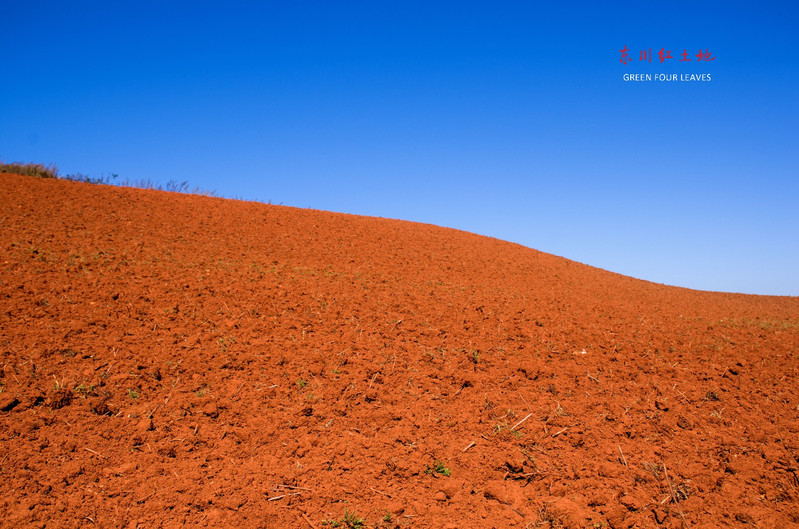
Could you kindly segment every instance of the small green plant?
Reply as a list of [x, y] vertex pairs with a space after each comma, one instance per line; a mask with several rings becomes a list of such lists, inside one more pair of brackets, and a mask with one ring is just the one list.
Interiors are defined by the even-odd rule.
[[139, 394], [137, 391], [132, 389], [128, 389], [127, 391], [128, 395], [131, 399], [137, 399], [139, 398]]
[[364, 529], [366, 520], [355, 513], [345, 509], [344, 517], [339, 520], [327, 520], [323, 522], [323, 525], [329, 525], [332, 527], [343, 527], [349, 529]]
[[365, 518], [360, 517], [353, 512], [352, 514], [346, 509], [343, 521], [345, 527], [352, 529], [363, 529], [365, 526]]
[[308, 381], [303, 379], [299, 379], [294, 383], [301, 389], [305, 388], [308, 384]]
[[93, 392], [96, 386], [92, 384], [87, 385], [82, 383], [74, 388], [74, 392], [79, 394], [85, 398], [85, 397]]
[[450, 476], [451, 472], [449, 468], [446, 467], [443, 461], [435, 461], [432, 466], [426, 465], [425, 474], [431, 475], [435, 475], [437, 474], [445, 476]]
[[392, 519], [392, 513], [389, 512], [385, 514], [382, 519], [385, 523], [391, 523]]
[[229, 345], [233, 344], [237, 342], [236, 337], [227, 335], [229, 336], [220, 337], [217, 341], [221, 352], [227, 352]]

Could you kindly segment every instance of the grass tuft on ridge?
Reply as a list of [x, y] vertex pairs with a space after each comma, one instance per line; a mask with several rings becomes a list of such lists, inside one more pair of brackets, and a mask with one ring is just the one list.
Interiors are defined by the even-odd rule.
[[98, 177], [93, 177], [80, 173], [70, 174], [61, 176], [55, 164], [48, 165], [18, 162], [4, 163], [0, 161], [0, 173], [5, 173], [45, 178], [61, 179], [92, 184], [119, 185], [123, 187], [128, 187], [200, 195], [214, 197], [219, 197], [215, 190], [211, 191], [196, 187], [192, 189], [187, 181], [170, 180], [163, 186], [150, 180], [134, 180], [126, 179], [120, 182], [115, 181], [119, 175], [115, 173]]
[[29, 163], [25, 164], [20, 162], [14, 162], [10, 163], [0, 163], [0, 173], [6, 173], [45, 178], [59, 178], [57, 166], [53, 164], [49, 165], [37, 164]]

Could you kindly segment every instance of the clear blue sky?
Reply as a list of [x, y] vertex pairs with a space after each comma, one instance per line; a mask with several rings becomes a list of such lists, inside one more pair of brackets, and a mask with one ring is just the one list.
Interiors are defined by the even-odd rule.
[[[795, 2], [427, 2], [374, 0], [359, 2], [0, 2], [0, 59], [4, 78], [0, 86], [0, 156], [5, 161], [56, 163], [63, 173], [117, 174], [128, 179], [179, 180], [226, 195], [296, 206], [425, 222], [490, 235], [634, 277], [696, 289], [799, 296], [799, 8]], [[623, 73], [711, 74], [711, 81], [624, 82]], [[675, 56], [661, 64], [656, 53], [663, 47]], [[640, 62], [640, 51], [652, 48], [653, 62]], [[709, 50], [715, 61], [698, 61], [699, 50]], [[620, 49], [628, 47], [632, 61], [622, 65]], [[679, 61], [686, 49], [692, 62]]]

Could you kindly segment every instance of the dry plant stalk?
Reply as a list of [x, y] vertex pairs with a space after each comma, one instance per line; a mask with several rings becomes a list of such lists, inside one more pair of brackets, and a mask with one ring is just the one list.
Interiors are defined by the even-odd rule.
[[680, 517], [683, 524], [686, 529], [690, 529], [690, 526], [685, 518], [678, 501], [676, 495], [675, 491], [673, 487], [670, 479], [668, 475], [665, 463], [663, 463], [664, 475], [668, 484], [672, 499], [677, 508]]
[[300, 513], [302, 517], [309, 526], [313, 529], [317, 529], [315, 525], [312, 522], [307, 516], [304, 512], [300, 512]]
[[625, 457], [623, 453], [620, 445], [617, 445], [621, 458], [621, 460], [625, 467], [628, 467], [628, 464]]
[[512, 432], [522, 424], [533, 415], [530, 413], [522, 419], [517, 423], [510, 429], [510, 432]]
[[267, 501], [275, 501], [281, 499], [285, 497], [297, 495], [301, 494], [301, 492], [297, 491], [299, 492], [291, 492], [284, 494], [268, 498], [267, 497]]

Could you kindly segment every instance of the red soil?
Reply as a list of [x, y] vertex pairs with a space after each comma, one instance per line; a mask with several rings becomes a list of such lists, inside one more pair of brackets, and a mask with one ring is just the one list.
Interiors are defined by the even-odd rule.
[[428, 225], [145, 190], [101, 186], [0, 174], [0, 352], [0, 527], [328, 527], [354, 513], [372, 527], [715, 527], [720, 526], [799, 527], [799, 358], [799, 299], [699, 292], [635, 280], [494, 239]]

